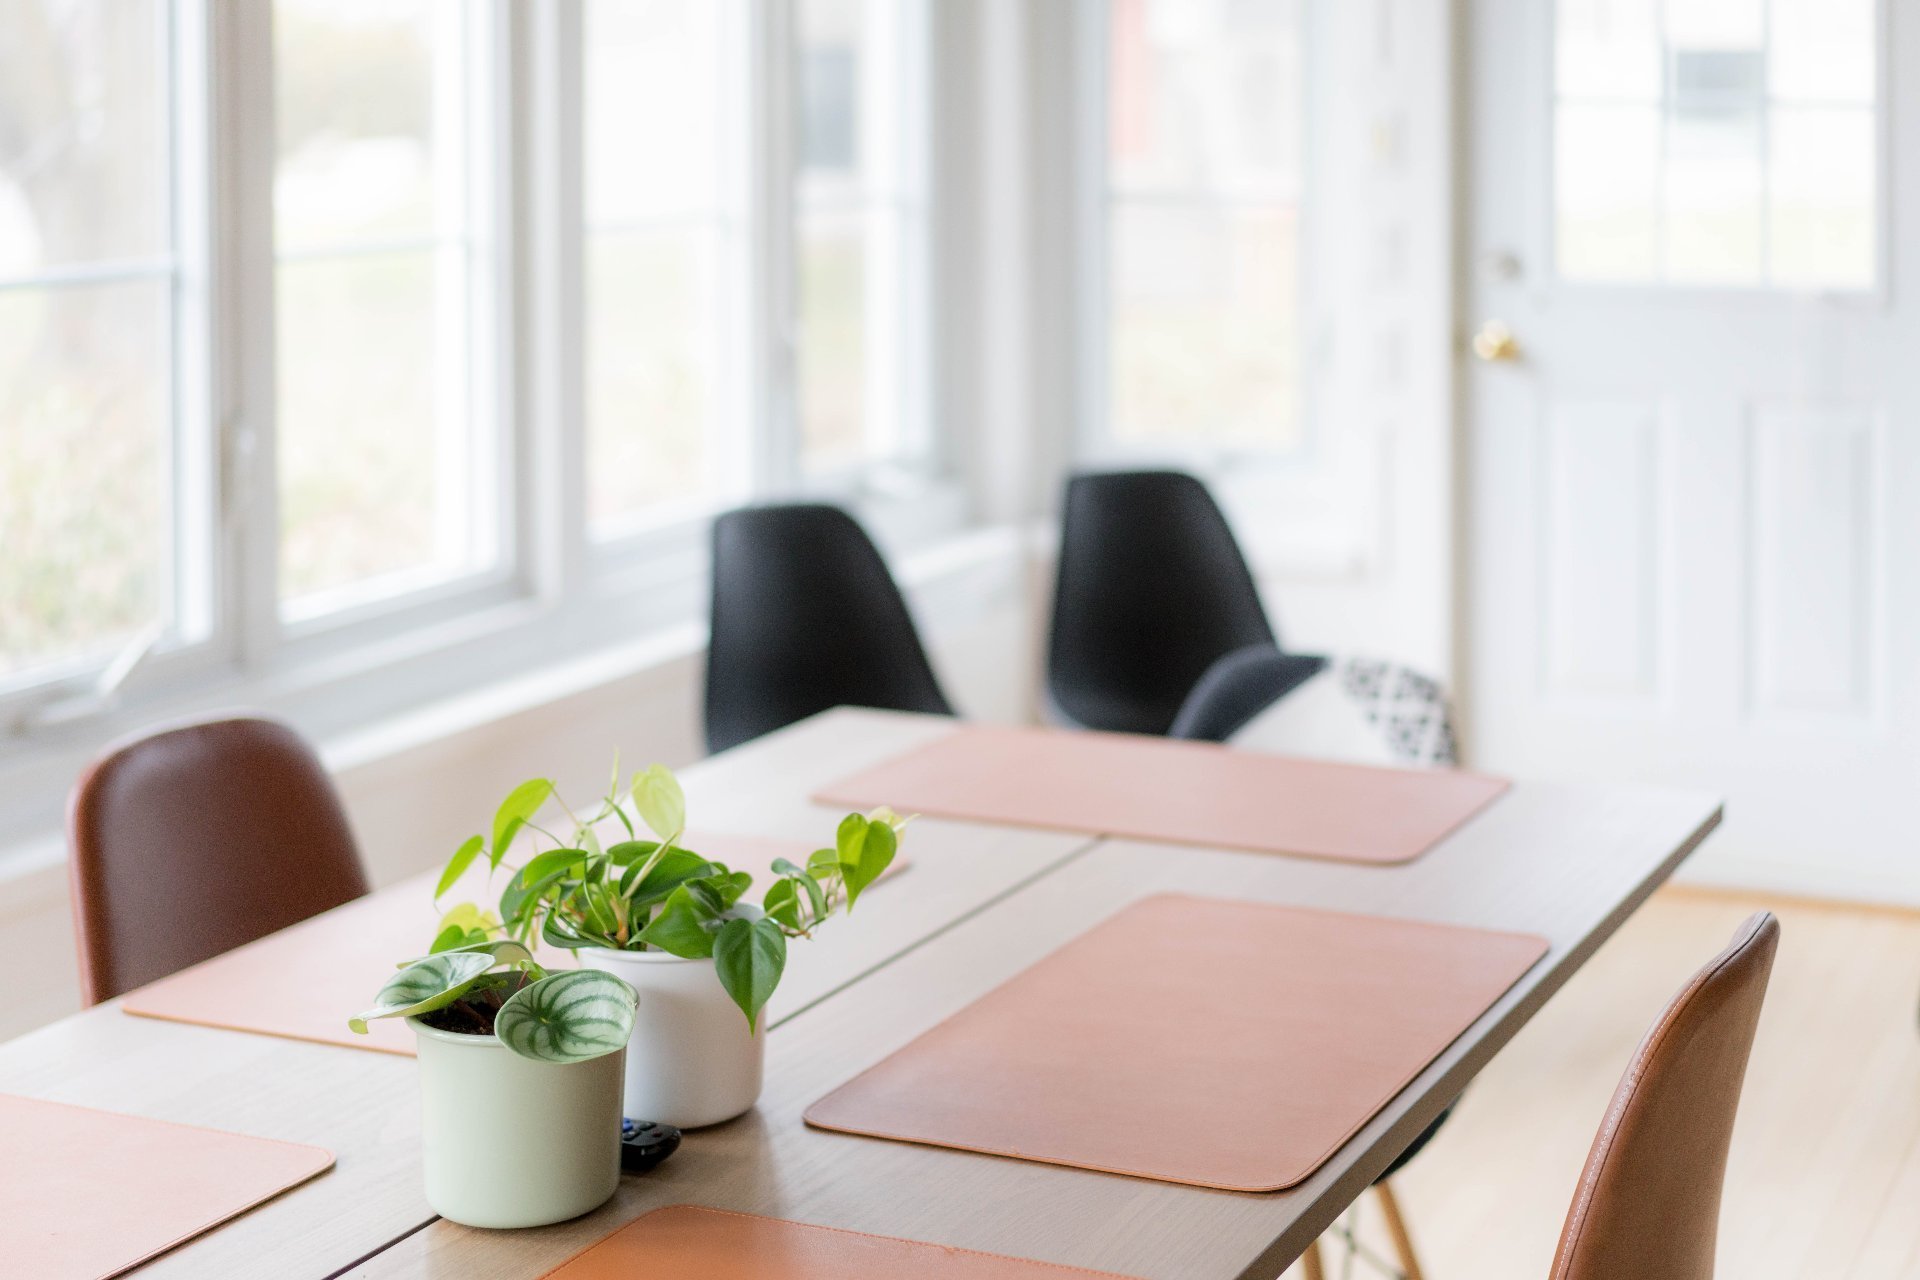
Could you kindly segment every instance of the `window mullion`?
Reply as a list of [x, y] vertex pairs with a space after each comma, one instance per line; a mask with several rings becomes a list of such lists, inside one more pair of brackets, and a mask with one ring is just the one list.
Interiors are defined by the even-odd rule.
[[212, 329], [214, 272], [212, 222], [215, 177], [210, 139], [213, 118], [207, 69], [211, 59], [211, 35], [204, 5], [183, 0], [170, 13], [167, 97], [173, 118], [165, 164], [171, 187], [170, 268], [171, 424], [172, 532], [168, 568], [169, 627], [178, 641], [208, 641], [217, 651], [228, 638], [229, 611], [221, 607], [217, 588], [221, 581], [217, 453], [219, 414], [214, 398]]
[[241, 665], [256, 668], [269, 661], [278, 643], [278, 502], [275, 441], [275, 333], [273, 185], [275, 159], [272, 7], [268, 5], [209, 5], [213, 191], [211, 323], [221, 526], [219, 592], [229, 650]]
[[750, 384], [759, 388], [751, 414], [753, 488], [761, 493], [790, 491], [797, 484], [800, 470], [800, 435], [798, 417], [798, 284], [795, 255], [796, 173], [793, 138], [797, 106], [793, 0], [773, 0], [749, 6], [751, 56], [755, 73], [749, 78], [750, 134], [748, 141], [748, 274], [750, 279], [748, 324], [755, 370]]
[[[533, 322], [521, 332], [530, 365], [526, 396], [528, 428], [522, 430], [514, 453], [533, 480], [519, 484], [518, 494], [529, 507], [525, 519], [532, 548], [531, 585], [550, 601], [569, 601], [583, 589], [588, 574], [588, 436], [585, 415], [586, 302], [583, 275], [584, 247], [584, 23], [581, 0], [557, 0], [537, 7], [514, 5], [517, 29], [526, 39], [527, 56], [516, 61], [527, 75], [526, 153], [519, 171], [531, 179], [524, 206], [528, 220], [517, 245], [526, 271], [527, 305], [516, 309]], [[530, 429], [533, 423], [550, 424], [547, 430]]]

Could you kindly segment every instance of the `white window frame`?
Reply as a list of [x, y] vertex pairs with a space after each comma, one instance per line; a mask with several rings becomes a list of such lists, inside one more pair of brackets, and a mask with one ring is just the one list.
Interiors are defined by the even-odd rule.
[[[1894, 46], [1890, 0], [1873, 0], [1874, 82], [1871, 102], [1874, 190], [1872, 204], [1875, 239], [1871, 281], [1864, 285], [1815, 287], [1759, 281], [1744, 283], [1671, 282], [1661, 277], [1613, 280], [1562, 276], [1559, 267], [1557, 224], [1558, 155], [1555, 139], [1560, 96], [1557, 83], [1558, 0], [1544, 0], [1529, 28], [1537, 73], [1531, 77], [1530, 96], [1540, 105], [1529, 143], [1545, 180], [1529, 196], [1527, 251], [1531, 261], [1549, 264], [1539, 287], [1631, 303], [1682, 297], [1708, 303], [1733, 303], [1779, 309], [1795, 307], [1812, 297], [1828, 305], [1882, 313], [1891, 309], [1894, 235], [1892, 89]], [[1663, 157], [1669, 127], [1670, 67], [1662, 67], [1662, 92], [1652, 103], [1659, 113]], [[1766, 81], [1758, 99], [1763, 116], [1760, 163], [1763, 176], [1771, 162], [1766, 152], [1766, 117], [1777, 104]], [[1762, 43], [1762, 58], [1770, 51], [1770, 28]], [[1760, 198], [1764, 220], [1767, 188], [1763, 180]], [[1655, 212], [1664, 220], [1664, 199]], [[1762, 4], [1763, 23], [1771, 20]]]
[[[753, 499], [780, 497], [838, 502], [851, 508], [891, 547], [908, 548], [956, 532], [966, 522], [968, 506], [933, 405], [932, 198], [927, 174], [918, 177], [921, 232], [902, 252], [900, 305], [918, 312], [907, 324], [905, 386], [891, 400], [905, 406], [903, 432], [914, 439], [916, 456], [904, 465], [899, 457], [869, 456], [828, 470], [803, 467], [799, 429], [798, 288], [795, 238], [798, 178], [794, 140], [797, 75], [797, 0], [713, 0], [727, 5], [743, 119], [726, 124], [743, 151], [729, 173], [739, 187], [735, 207], [745, 209], [745, 278], [731, 281], [737, 323], [727, 336], [750, 390], [727, 408], [721, 439], [709, 456], [716, 474], [706, 496], [634, 518], [623, 531], [584, 546], [584, 571], [606, 596], [666, 587], [675, 580], [704, 573], [708, 524], [717, 512]], [[862, 105], [867, 111], [891, 110], [900, 128], [920, 137], [919, 156], [933, 145], [931, 27], [923, 0], [865, 0], [871, 11], [882, 5], [907, 12], [899, 32], [907, 57], [926, 72], [898, 78], [914, 91], [905, 102]], [[584, 290], [577, 285], [562, 309], [584, 329]], [[581, 188], [578, 147], [571, 149], [575, 172], [564, 180], [571, 191]], [[877, 203], [861, 193], [860, 208]]]
[[[1310, 83], [1302, 92], [1303, 176], [1297, 218], [1300, 252], [1295, 301], [1299, 338], [1297, 404], [1300, 434], [1294, 445], [1276, 447], [1226, 440], [1122, 441], [1110, 430], [1111, 356], [1110, 255], [1114, 193], [1109, 176], [1109, 92], [1111, 65], [1111, 0], [1075, 0], [1076, 45], [1083, 55], [1074, 103], [1076, 237], [1079, 309], [1075, 319], [1078, 416], [1072, 450], [1081, 464], [1099, 468], [1168, 466], [1192, 471], [1211, 479], [1296, 475], [1316, 469], [1324, 443], [1317, 411], [1315, 343], [1316, 254], [1311, 250], [1321, 221], [1315, 207], [1317, 93]], [[1166, 202], [1225, 208], [1238, 198], [1230, 191], [1207, 196], [1167, 195]], [[1302, 0], [1302, 25], [1310, 45], [1319, 7], [1311, 0]]]
[[[96, 713], [117, 691], [160, 688], [205, 675], [231, 658], [231, 635], [221, 597], [222, 558], [218, 553], [218, 443], [213, 424], [211, 331], [213, 242], [209, 214], [214, 185], [209, 134], [213, 115], [205, 78], [209, 24], [206, 0], [171, 0], [155, 13], [163, 27], [161, 80], [168, 114], [166, 178], [170, 246], [160, 256], [62, 265], [0, 280], [0, 290], [48, 289], [139, 281], [167, 281], [169, 288], [170, 421], [163, 427], [171, 486], [169, 505], [172, 564], [168, 566], [168, 621], [148, 644], [137, 635], [120, 653], [98, 652], [32, 667], [0, 681], [0, 736], [39, 724], [59, 725]], [[93, 686], [104, 677], [115, 680], [112, 692], [96, 692]]]
[[[287, 661], [322, 657], [353, 645], [446, 621], [478, 608], [507, 601], [520, 591], [525, 538], [514, 489], [513, 417], [515, 366], [509, 317], [514, 313], [511, 243], [514, 161], [510, 93], [511, 23], [503, 0], [462, 0], [459, 56], [466, 63], [459, 85], [466, 134], [455, 230], [436, 229], [387, 243], [300, 251], [292, 259], [335, 259], [351, 254], [401, 249], [464, 257], [463, 271], [437, 274], [435, 334], [444, 340], [445, 326], [460, 322], [466, 351], [449, 382], [445, 366], [435, 370], [443, 382], [435, 398], [440, 433], [463, 427], [480, 437], [460, 485], [480, 512], [493, 508], [491, 562], [452, 576], [432, 576], [409, 570], [316, 593], [291, 610], [279, 593], [276, 527], [258, 526], [248, 532], [275, 541], [272, 590], [250, 592], [248, 604], [263, 615], [255, 619], [256, 631], [278, 628]], [[275, 406], [263, 403], [254, 413], [275, 437]], [[272, 154], [264, 159], [271, 205]], [[268, 270], [291, 260], [276, 250]], [[272, 101], [253, 105], [271, 117]]]
[[[475, 158], [470, 233], [474, 251], [473, 405], [496, 406], [499, 565], [486, 572], [302, 621], [281, 617], [275, 429], [274, 77], [271, 5], [172, 0], [177, 163], [173, 168], [176, 260], [177, 517], [200, 525], [180, 545], [198, 567], [193, 602], [206, 621], [194, 643], [156, 645], [111, 693], [93, 687], [112, 659], [36, 671], [18, 687], [0, 688], [0, 821], [31, 829], [51, 822], [76, 771], [105, 739], [169, 718], [252, 704], [321, 735], [345, 731], [530, 669], [692, 623], [704, 607], [709, 508], [604, 545], [588, 540], [584, 495], [580, 1], [465, 0], [489, 64], [469, 78], [473, 132], [486, 154]], [[740, 288], [747, 295], [743, 430], [725, 446], [752, 455], [739, 486], [714, 502], [813, 495], [849, 503], [891, 550], [904, 550], [959, 531], [971, 515], [936, 426], [933, 370], [924, 371], [918, 393], [935, 448], [926, 474], [904, 477], [881, 466], [826, 478], [799, 476], [794, 425], [791, 93], [793, 0], [727, 0], [742, 16], [746, 183], [749, 224]], [[937, 68], [913, 89], [926, 114], [939, 99]], [[932, 228], [921, 271], [931, 274]]]

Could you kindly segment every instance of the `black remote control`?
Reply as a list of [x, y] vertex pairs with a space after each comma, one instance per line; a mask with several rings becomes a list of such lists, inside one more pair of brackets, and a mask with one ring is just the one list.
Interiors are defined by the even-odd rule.
[[632, 1173], [644, 1173], [656, 1167], [677, 1149], [681, 1141], [681, 1131], [673, 1126], [651, 1122], [622, 1119], [621, 1165], [624, 1171]]

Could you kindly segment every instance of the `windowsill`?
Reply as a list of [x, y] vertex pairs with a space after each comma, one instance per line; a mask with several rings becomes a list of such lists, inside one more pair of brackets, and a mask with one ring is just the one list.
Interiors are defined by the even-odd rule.
[[[540, 707], [632, 680], [699, 680], [694, 664], [705, 650], [705, 623], [684, 619], [654, 628], [629, 640], [581, 650], [381, 716], [369, 717], [314, 736], [323, 759], [336, 774], [358, 773]], [[1023, 573], [1026, 547], [1020, 530], [1009, 525], [961, 531], [896, 559], [897, 580], [913, 600], [922, 626], [932, 633], [971, 614], [978, 578]], [[65, 848], [56, 816], [25, 824], [25, 838], [0, 846], [0, 921], [57, 907], [66, 895]], [[310, 670], [227, 690], [195, 706], [159, 708], [143, 718], [149, 724], [238, 704], [273, 715], [325, 695], [330, 679], [342, 673]], [[90, 743], [79, 750], [50, 748], [38, 762], [38, 786], [63, 796], [76, 771], [97, 749]], [[522, 603], [460, 620], [446, 628], [467, 638], [506, 626], [535, 607]], [[429, 642], [409, 643], [404, 661], [430, 660], [452, 641], [444, 631]], [[379, 663], [380, 652], [354, 654], [355, 666]]]

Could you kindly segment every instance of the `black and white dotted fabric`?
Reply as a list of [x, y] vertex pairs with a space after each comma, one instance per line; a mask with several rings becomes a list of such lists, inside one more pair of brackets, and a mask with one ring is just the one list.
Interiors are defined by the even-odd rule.
[[1369, 724], [1373, 726], [1396, 761], [1416, 767], [1453, 767], [1458, 764], [1457, 739], [1449, 702], [1439, 681], [1414, 669], [1390, 661], [1350, 657], [1337, 660], [1338, 676], [1344, 693]]

